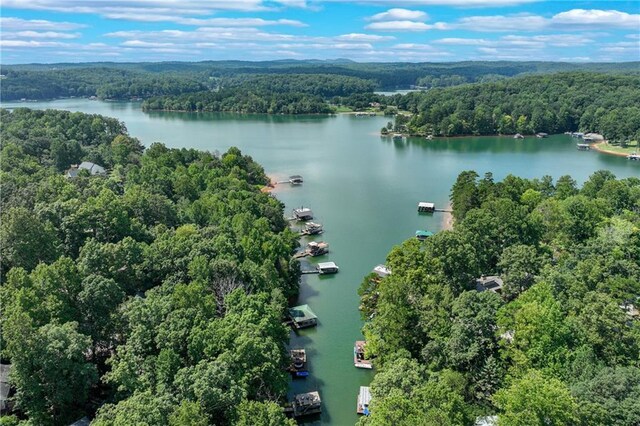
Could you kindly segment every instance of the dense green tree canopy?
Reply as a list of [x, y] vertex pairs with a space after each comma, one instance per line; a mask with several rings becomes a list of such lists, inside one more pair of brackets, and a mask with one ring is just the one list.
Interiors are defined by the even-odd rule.
[[[473, 424], [477, 416], [498, 415], [498, 424], [510, 425], [555, 424], [635, 424], [639, 415], [634, 398], [640, 367], [640, 318], [632, 315], [640, 304], [640, 178], [617, 179], [608, 171], [595, 172], [581, 188], [567, 175], [555, 182], [549, 177], [529, 180], [510, 176], [496, 183], [490, 173], [482, 177], [472, 171], [461, 172], [450, 193], [455, 221], [453, 230], [443, 231], [423, 242], [413, 239], [391, 249], [386, 262], [393, 274], [381, 279], [374, 275], [366, 277], [360, 289], [367, 350], [374, 359], [377, 373], [371, 385], [371, 414], [361, 424]], [[431, 418], [438, 397], [423, 398], [422, 388], [432, 386], [435, 377], [450, 377], [455, 372], [457, 393], [447, 395], [448, 401], [459, 403], [463, 413], [449, 410]], [[498, 275], [502, 281], [502, 292], [483, 291], [475, 282], [482, 275]]]
[[[248, 420], [246, 410], [255, 408], [265, 424], [280, 424], [284, 418], [278, 404], [287, 396], [286, 347], [289, 335], [281, 320], [288, 298], [298, 294], [299, 264], [290, 258], [299, 243], [284, 218], [282, 203], [260, 190], [268, 181], [261, 166], [235, 148], [221, 155], [154, 144], [144, 152], [138, 141], [127, 135], [123, 124], [107, 118], [76, 113], [20, 110], [0, 112], [2, 149], [1, 302], [2, 359], [12, 363], [17, 414], [35, 424], [65, 425], [85, 415], [93, 416], [100, 405], [94, 424], [105, 425], [146, 424], [232, 424]], [[82, 161], [100, 157], [109, 168], [108, 175], [64, 177], [52, 140], [63, 145], [78, 140]]]

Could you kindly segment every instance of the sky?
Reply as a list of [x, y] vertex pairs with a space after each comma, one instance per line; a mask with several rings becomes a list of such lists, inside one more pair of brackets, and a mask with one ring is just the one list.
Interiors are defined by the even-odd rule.
[[0, 23], [0, 64], [110, 61], [115, 62], [230, 60], [320, 59], [345, 58], [360, 62], [447, 62], [473, 60], [532, 60], [578, 62], [615, 62], [640, 60], [640, 0], [623, 1], [533, 0], [144, 0], [2, 0]]

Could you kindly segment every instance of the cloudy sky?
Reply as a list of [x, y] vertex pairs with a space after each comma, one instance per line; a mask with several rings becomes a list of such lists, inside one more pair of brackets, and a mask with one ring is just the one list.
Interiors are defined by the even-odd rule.
[[390, 61], [433, 62], [471, 60], [543, 60], [581, 62], [586, 61], [640, 61], [640, 0], [622, 1], [464, 0], [89, 0], [3, 0], [0, 22], [1, 64], [101, 61], [188, 61], [238, 59], [243, 60], [348, 58], [357, 61]]

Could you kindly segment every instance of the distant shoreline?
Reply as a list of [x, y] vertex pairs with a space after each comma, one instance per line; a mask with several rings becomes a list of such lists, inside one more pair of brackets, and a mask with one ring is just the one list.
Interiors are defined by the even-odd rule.
[[626, 157], [632, 153], [627, 153], [608, 150], [602, 146], [607, 144], [607, 141], [604, 141], [596, 143], [590, 144], [590, 147], [597, 151], [601, 153], [618, 156], [625, 157]]

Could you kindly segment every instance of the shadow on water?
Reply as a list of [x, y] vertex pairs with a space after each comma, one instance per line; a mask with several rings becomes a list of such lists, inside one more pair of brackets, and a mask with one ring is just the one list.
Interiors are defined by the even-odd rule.
[[337, 117], [334, 115], [297, 115], [293, 116], [287, 115], [251, 114], [224, 112], [197, 112], [175, 111], [143, 111], [150, 118], [168, 121], [182, 121], [186, 122], [203, 121], [209, 121], [213, 122], [220, 121], [248, 122], [271, 123], [316, 123], [325, 121]]

